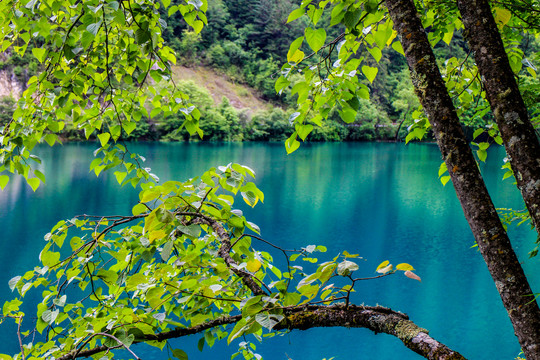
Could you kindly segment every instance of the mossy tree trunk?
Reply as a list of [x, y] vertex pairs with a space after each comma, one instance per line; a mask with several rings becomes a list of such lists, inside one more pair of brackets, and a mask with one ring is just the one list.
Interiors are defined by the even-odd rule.
[[530, 287], [492, 202], [464, 134], [454, 107], [436, 63], [436, 60], [412, 0], [385, 0], [395, 28], [401, 39], [416, 92], [432, 126], [439, 147], [450, 174], [456, 192], [474, 236], [513, 325], [516, 334], [527, 358], [532, 359], [540, 359], [540, 309], [535, 301]]
[[487, 0], [458, 0], [457, 3], [465, 29], [466, 38], [472, 51], [481, 76], [488, 100], [499, 128], [518, 185], [536, 230], [540, 233], [540, 145], [533, 127], [528, 117], [528, 112], [521, 95], [503, 45], [502, 40]]

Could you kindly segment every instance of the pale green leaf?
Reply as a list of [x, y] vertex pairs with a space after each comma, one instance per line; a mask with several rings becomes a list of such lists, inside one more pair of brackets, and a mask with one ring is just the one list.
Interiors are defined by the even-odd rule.
[[0, 189], [4, 190], [3, 189], [5, 188], [9, 181], [9, 176], [7, 175], [0, 175]]
[[40, 184], [40, 180], [37, 178], [28, 178], [26, 180], [28, 184], [32, 189], [35, 192], [39, 186]]
[[372, 84], [378, 72], [378, 68], [372, 67], [365, 65], [363, 66], [362, 67], [362, 72]]
[[326, 31], [322, 28], [315, 30], [309, 27], [305, 29], [305, 37], [307, 42], [310, 47], [314, 52], [318, 52], [325, 43], [326, 39]]
[[101, 133], [103, 134], [99, 134], [98, 136], [101, 146], [104, 147], [108, 142], [111, 136], [109, 133]]
[[299, 18], [305, 14], [305, 9], [303, 8], [299, 8], [297, 9], [292, 11], [289, 15], [287, 21], [287, 23], [289, 23]]

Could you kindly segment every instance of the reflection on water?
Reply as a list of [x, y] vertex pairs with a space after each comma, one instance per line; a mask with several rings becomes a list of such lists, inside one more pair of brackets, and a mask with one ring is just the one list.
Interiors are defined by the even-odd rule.
[[[257, 184], [265, 193], [265, 202], [254, 209], [243, 208], [248, 219], [259, 225], [265, 238], [284, 247], [300, 247], [312, 244], [327, 245], [329, 259], [342, 250], [361, 254], [360, 273], [369, 276], [380, 262], [387, 259], [394, 263], [407, 262], [414, 265], [422, 279], [421, 283], [397, 276], [360, 284], [355, 295], [355, 303], [381, 304], [406, 313], [419, 325], [427, 328], [433, 336], [472, 359], [512, 359], [519, 353], [519, 346], [482, 259], [472, 246], [474, 242], [450, 184], [443, 188], [436, 177], [441, 157], [434, 145], [370, 144], [313, 144], [304, 146], [294, 154], [287, 156], [281, 144], [132, 144], [130, 149], [147, 157], [146, 165], [163, 180], [186, 179], [198, 175], [210, 167], [235, 162], [251, 166], [257, 173]], [[79, 214], [128, 214], [137, 197], [137, 191], [129, 187], [119, 190], [113, 174], [96, 177], [88, 172], [93, 146], [69, 143], [62, 147], [40, 148], [47, 184], [34, 193], [18, 178], [13, 178], [0, 197], [0, 298], [2, 302], [12, 296], [7, 284], [9, 279], [34, 267], [43, 243], [43, 237], [57, 221]], [[419, 359], [417, 355], [408, 350], [395, 338], [385, 335], [375, 335], [365, 329], [314, 329], [269, 339], [258, 347], [266, 360], [295, 359], [317, 360], [333, 357], [337, 359]], [[500, 182], [502, 149], [493, 149], [483, 169], [484, 176], [497, 207], [522, 207], [519, 195], [510, 181]], [[511, 231], [512, 238], [535, 290], [540, 292], [540, 276], [532, 268], [539, 261], [526, 259], [535, 237], [526, 226]], [[202, 353], [195, 349], [198, 337], [173, 341], [188, 353], [190, 359], [227, 359], [234, 350], [218, 344]], [[2, 326], [0, 336], [5, 340], [0, 347], [0, 352], [15, 353], [18, 349], [15, 328]], [[145, 359], [167, 359], [168, 355], [154, 348], [137, 346], [133, 350]]]

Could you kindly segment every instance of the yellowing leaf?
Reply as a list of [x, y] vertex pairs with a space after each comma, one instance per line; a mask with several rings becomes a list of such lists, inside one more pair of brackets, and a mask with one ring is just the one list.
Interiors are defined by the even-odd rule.
[[387, 40], [386, 44], [388, 47], [397, 36], [397, 32], [396, 30], [392, 30], [392, 33], [388, 40]]
[[376, 271], [379, 273], [384, 274], [385, 274], [393, 270], [393, 265], [391, 264], [387, 266]]
[[495, 8], [495, 20], [497, 24], [501, 27], [502, 27], [508, 23], [511, 18], [511, 13], [509, 10], [502, 8]]
[[248, 261], [246, 266], [247, 270], [253, 273], [257, 272], [260, 268], [262, 264], [261, 263], [259, 260], [255, 259]]
[[302, 51], [297, 49], [289, 58], [288, 56], [288, 62], [291, 62], [298, 63], [302, 61], [305, 55], [306, 54]]
[[148, 235], [149, 242], [152, 243], [157, 239], [161, 239], [167, 236], [166, 232], [163, 230], [156, 230], [149, 232]]
[[421, 283], [421, 278], [419, 276], [412, 272], [408, 270], [406, 271], [405, 271], [404, 275], [408, 277], [409, 278], [420, 281]]
[[397, 271], [398, 270], [405, 271], [412, 271], [415, 269], [409, 264], [405, 263], [401, 263], [396, 266]]
[[380, 263], [376, 269], [376, 272], [380, 272], [378, 271], [386, 267], [390, 264], [388, 260], [385, 260], [387, 261], [383, 261], [381, 264]]

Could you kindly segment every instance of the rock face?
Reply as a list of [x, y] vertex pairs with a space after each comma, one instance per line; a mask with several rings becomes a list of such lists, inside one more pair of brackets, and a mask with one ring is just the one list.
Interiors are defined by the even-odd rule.
[[10, 97], [19, 98], [23, 91], [23, 87], [13, 72], [6, 70], [0, 70], [0, 97]]

